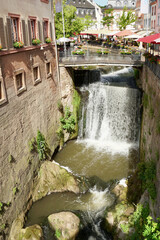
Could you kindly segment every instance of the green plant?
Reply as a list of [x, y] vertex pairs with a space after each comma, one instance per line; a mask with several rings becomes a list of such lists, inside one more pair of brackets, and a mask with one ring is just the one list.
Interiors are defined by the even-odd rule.
[[58, 105], [58, 109], [62, 114], [63, 112], [63, 105], [61, 101], [59, 100], [57, 104]]
[[32, 39], [32, 43], [33, 45], [37, 45], [41, 43], [41, 41], [40, 40], [36, 38], [37, 39]]
[[61, 230], [57, 229], [56, 228], [55, 235], [57, 238], [58, 239], [60, 239], [62, 235], [61, 232]]
[[61, 125], [56, 132], [58, 136], [59, 139], [62, 139], [64, 136], [62, 125]]
[[50, 151], [46, 142], [44, 135], [38, 130], [36, 139], [37, 145], [37, 149], [39, 157], [40, 160], [44, 160], [47, 159], [50, 153]]
[[5, 230], [6, 226], [6, 224], [2, 224], [1, 226], [0, 224], [0, 230], [3, 231]]
[[142, 234], [144, 238], [145, 237], [146, 240], [160, 240], [160, 218], [156, 219], [159, 221], [155, 222], [154, 222], [151, 216], [148, 216], [147, 219], [147, 221], [144, 227], [144, 230]]
[[18, 187], [15, 186], [12, 190], [13, 191], [13, 195], [16, 195], [19, 190], [18, 191]]
[[51, 43], [52, 41], [53, 40], [49, 37], [48, 36], [45, 40], [46, 43]]
[[14, 160], [12, 155], [10, 153], [8, 157], [8, 162], [10, 163], [14, 162], [12, 161]]
[[22, 41], [18, 41], [13, 43], [14, 48], [21, 48], [25, 45], [24, 44]]
[[145, 93], [143, 95], [143, 99], [142, 103], [143, 101], [143, 105], [146, 109], [148, 107], [149, 103], [148, 95]]
[[3, 211], [4, 209], [4, 205], [1, 201], [0, 203], [0, 215]]
[[2, 49], [2, 45], [0, 43], [0, 52]]
[[155, 200], [156, 196], [156, 188], [155, 184], [156, 174], [156, 166], [155, 162], [151, 161], [147, 162], [142, 161], [144, 162], [139, 163], [138, 166], [138, 176], [139, 178], [142, 182], [142, 186], [143, 192], [146, 188], [147, 189], [150, 196], [152, 200]]
[[84, 55], [85, 53], [85, 51], [81, 49], [77, 49], [71, 52], [73, 53], [71, 54], [76, 55]]
[[71, 134], [72, 133], [75, 131], [75, 119], [69, 108], [70, 107], [65, 107], [64, 117], [60, 118], [60, 121], [62, 125], [63, 130], [65, 130], [69, 133]]
[[36, 148], [36, 140], [37, 139], [33, 138], [28, 142], [29, 150], [30, 152], [34, 151]]

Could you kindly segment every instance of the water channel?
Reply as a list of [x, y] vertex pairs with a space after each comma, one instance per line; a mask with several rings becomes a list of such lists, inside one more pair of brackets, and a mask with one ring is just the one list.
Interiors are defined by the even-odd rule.
[[34, 224], [41, 224], [45, 235], [44, 240], [55, 239], [54, 234], [50, 229], [46, 220], [49, 215], [56, 212], [65, 211], [71, 211], [77, 214], [81, 220], [80, 233], [75, 240], [111, 240], [112, 236], [106, 232], [105, 227], [104, 215], [105, 209], [114, 203], [114, 197], [110, 192], [110, 188], [113, 179], [120, 180], [123, 185], [124, 179], [131, 175], [135, 167], [135, 162], [138, 160], [140, 120], [140, 106], [141, 96], [140, 92], [136, 86], [134, 78], [134, 72], [132, 68], [108, 69], [108, 68], [98, 69], [101, 73], [99, 79], [86, 83], [79, 87], [82, 96], [81, 113], [81, 117], [79, 123], [79, 135], [77, 140], [71, 141], [66, 144], [61, 152], [56, 155], [54, 160], [76, 175], [86, 177], [90, 183], [90, 188], [88, 192], [77, 195], [70, 193], [56, 193], [49, 195], [35, 203], [29, 212], [26, 226]]

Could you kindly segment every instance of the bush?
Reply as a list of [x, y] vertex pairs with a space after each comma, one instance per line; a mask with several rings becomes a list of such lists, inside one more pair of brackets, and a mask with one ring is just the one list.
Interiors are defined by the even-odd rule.
[[69, 133], [72, 134], [70, 133], [74, 133], [75, 129], [75, 122], [76, 124], [75, 119], [74, 117], [70, 111], [69, 107], [67, 107], [65, 108], [64, 117], [60, 118], [60, 121], [62, 125], [63, 130], [65, 130]]
[[36, 139], [37, 145], [37, 149], [39, 157], [40, 160], [44, 160], [48, 158], [50, 151], [46, 142], [44, 135], [38, 130]]

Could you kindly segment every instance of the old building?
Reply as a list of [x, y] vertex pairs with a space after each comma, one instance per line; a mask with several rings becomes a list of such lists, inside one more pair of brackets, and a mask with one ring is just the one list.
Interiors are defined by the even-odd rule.
[[[37, 155], [30, 155], [28, 143], [31, 139], [37, 135], [39, 129], [44, 135], [50, 147], [51, 151], [54, 151], [56, 138], [56, 131], [58, 127], [58, 123], [59, 117], [57, 113], [57, 102], [60, 97], [59, 88], [59, 83], [57, 78], [56, 55], [54, 39], [54, 25], [52, 0], [16, 0], [12, 1], [6, 0], [2, 0], [0, 10], [0, 43], [2, 50], [0, 50], [0, 163], [1, 167], [0, 174], [0, 203], [5, 204], [10, 203], [10, 205], [0, 217], [0, 225], [4, 224], [3, 231], [8, 233], [13, 220], [17, 217], [20, 212], [24, 210], [30, 197], [33, 178], [38, 170], [40, 162]], [[7, 235], [5, 239], [9, 239]]]
[[157, 33], [160, 32], [160, 0], [157, 0], [156, 10], [157, 8], [156, 15], [156, 31]]
[[67, 0], [67, 4], [73, 5], [73, 6], [77, 8], [77, 12], [76, 13], [78, 17], [83, 18], [87, 15], [91, 16], [92, 18], [95, 22], [94, 26], [91, 28], [96, 29], [100, 29], [102, 26], [101, 22], [103, 17], [103, 15], [100, 7], [92, 0]]
[[[110, 8], [111, 8], [115, 11], [113, 11], [114, 21], [110, 29], [111, 30], [118, 30], [117, 20], [119, 19], [122, 14], [124, 6], [125, 7], [127, 7], [127, 10], [133, 10], [134, 12], [136, 5], [136, 0], [108, 0], [108, 5], [105, 7]], [[127, 29], [133, 29], [133, 24], [132, 24], [128, 26], [127, 25]]]

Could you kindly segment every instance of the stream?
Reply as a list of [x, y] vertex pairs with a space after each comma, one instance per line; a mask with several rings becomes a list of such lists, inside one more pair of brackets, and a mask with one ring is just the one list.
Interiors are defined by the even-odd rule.
[[105, 231], [105, 221], [104, 216], [106, 208], [112, 206], [115, 200], [114, 196], [111, 194], [110, 190], [113, 180], [119, 180], [123, 184], [125, 179], [134, 172], [136, 162], [138, 161], [139, 151], [140, 115], [141, 94], [136, 86], [134, 78], [134, 72], [132, 68], [122, 68], [118, 70], [101, 68], [101, 76], [99, 80], [94, 80], [89, 83], [83, 84], [79, 89], [82, 95], [81, 112], [81, 117], [79, 121], [79, 130], [78, 139], [67, 143], [61, 151], [55, 156], [54, 160], [66, 168], [75, 175], [87, 177], [90, 184], [90, 188], [88, 192], [79, 194], [69, 193], [57, 193], [51, 194], [34, 203], [29, 212], [26, 226], [37, 224], [41, 224], [43, 229], [45, 240], [56, 239], [46, 220], [50, 214], [62, 211], [71, 211], [77, 214], [81, 220], [80, 232], [75, 240], [111, 240], [112, 236]]

